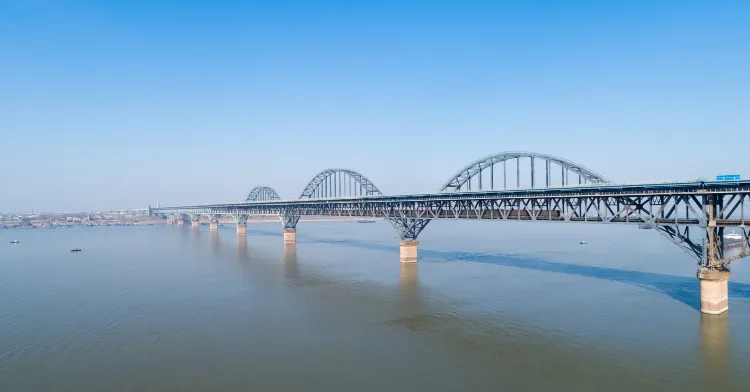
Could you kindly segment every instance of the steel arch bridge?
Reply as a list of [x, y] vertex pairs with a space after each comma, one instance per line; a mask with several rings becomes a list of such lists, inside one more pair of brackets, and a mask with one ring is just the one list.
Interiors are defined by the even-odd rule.
[[[748, 255], [750, 231], [745, 224], [745, 205], [750, 199], [750, 181], [646, 184], [629, 186], [614, 185], [603, 176], [579, 164], [559, 157], [531, 152], [504, 152], [484, 157], [463, 167], [442, 186], [437, 193], [412, 195], [386, 196], [364, 175], [350, 169], [329, 169], [319, 172], [305, 187], [297, 200], [281, 201], [275, 191], [268, 187], [255, 187], [245, 202], [197, 206], [153, 208], [154, 212], [176, 215], [205, 214], [226, 214], [234, 217], [238, 224], [246, 224], [249, 214], [279, 215], [286, 230], [294, 230], [301, 216], [314, 215], [383, 218], [389, 220], [399, 234], [402, 241], [415, 243], [418, 236], [431, 220], [444, 219], [608, 223], [623, 223], [654, 229], [697, 259], [702, 268], [727, 272], [729, 262]], [[724, 256], [726, 228], [740, 229], [742, 252], [733, 256]], [[543, 170], [536, 170], [536, 162], [542, 163]]]
[[503, 152], [487, 156], [471, 163], [460, 170], [440, 188], [440, 192], [453, 191], [472, 191], [472, 183], [475, 183], [474, 190], [495, 189], [495, 165], [502, 164], [502, 189], [508, 189], [507, 182], [508, 178], [507, 165], [508, 161], [515, 160], [516, 174], [515, 172], [516, 188], [520, 189], [523, 176], [521, 172], [521, 158], [529, 158], [530, 168], [527, 172], [530, 188], [535, 188], [539, 173], [535, 169], [535, 164], [537, 160], [544, 164], [544, 170], [540, 173], [544, 174], [545, 187], [549, 188], [553, 181], [553, 167], [560, 167], [560, 185], [565, 186], [571, 183], [570, 172], [577, 176], [577, 185], [588, 184], [606, 184], [611, 182], [607, 179], [583, 166], [568, 160], [550, 155], [522, 151], [520, 152]]
[[280, 200], [280, 198], [276, 191], [269, 187], [265, 186], [257, 186], [251, 190], [246, 199], [246, 202], [269, 201], [276, 200]]
[[363, 175], [355, 171], [347, 169], [328, 169], [320, 172], [309, 182], [300, 195], [299, 199], [312, 198], [345, 197], [368, 196], [373, 195], [382, 195], [382, 193], [372, 182]]

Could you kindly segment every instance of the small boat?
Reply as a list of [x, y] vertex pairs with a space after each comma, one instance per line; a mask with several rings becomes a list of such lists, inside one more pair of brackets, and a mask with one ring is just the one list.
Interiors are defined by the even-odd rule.
[[13, 240], [9, 242], [12, 244], [17, 244], [21, 242], [17, 240]]
[[587, 241], [580, 241], [579, 244], [583, 245], [587, 244]]
[[734, 241], [738, 241], [742, 240], [742, 235], [741, 235], [737, 233], [733, 230], [732, 232], [724, 235], [724, 239], [727, 240]]
[[71, 252], [81, 252], [81, 249], [79, 248], [74, 248], [76, 249], [71, 249]]

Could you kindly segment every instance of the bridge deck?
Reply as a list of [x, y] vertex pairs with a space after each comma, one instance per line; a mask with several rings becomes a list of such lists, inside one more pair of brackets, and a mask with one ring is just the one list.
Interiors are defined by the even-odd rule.
[[750, 192], [750, 180], [735, 181], [687, 182], [669, 183], [622, 185], [597, 185], [570, 187], [523, 189], [511, 190], [472, 191], [394, 195], [374, 195], [350, 197], [316, 198], [229, 203], [153, 208], [153, 211], [181, 209], [206, 208], [228, 208], [254, 205], [275, 206], [306, 205], [324, 203], [350, 203], [354, 201], [366, 201], [371, 203], [388, 202], [445, 201], [456, 200], [489, 200], [506, 199], [562, 197], [567, 198], [605, 196], [643, 196], [666, 195], [693, 195], [719, 193], [721, 194], [746, 193]]
[[[692, 255], [706, 268], [723, 268], [734, 259], [750, 254], [750, 231], [746, 222], [746, 201], [750, 199], [750, 180], [743, 181], [693, 182], [626, 185], [600, 185], [554, 188], [540, 188], [516, 190], [470, 191], [399, 195], [371, 195], [351, 197], [307, 198], [295, 200], [277, 200], [156, 208], [152, 212], [180, 215], [232, 215], [241, 227], [251, 215], [280, 215], [285, 229], [294, 229], [301, 216], [334, 216], [384, 218], [389, 220], [404, 239], [414, 241], [430, 220], [443, 219], [487, 220], [637, 224], [655, 229]], [[740, 230], [742, 247], [740, 256], [723, 257], [724, 230], [728, 228]]]

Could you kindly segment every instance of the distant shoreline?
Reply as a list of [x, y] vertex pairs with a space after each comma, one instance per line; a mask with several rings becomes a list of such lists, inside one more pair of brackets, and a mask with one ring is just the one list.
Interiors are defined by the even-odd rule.
[[[18, 222], [16, 221], [0, 223], [0, 230], [7, 229], [7, 230], [20, 229], [52, 229], [82, 227], [110, 227], [133, 226], [147, 226], [166, 225], [168, 220], [164, 219], [151, 217], [137, 217], [125, 219], [121, 221], [115, 220], [102, 220], [75, 222], [62, 222], [40, 221]], [[360, 217], [348, 217], [310, 216], [308, 217], [301, 217], [300, 222], [344, 222], [364, 220], [383, 220], [382, 218]], [[280, 223], [279, 216], [263, 216], [261, 217], [250, 217], [247, 222], [248, 224], [271, 223]], [[235, 225], [234, 219], [230, 217], [222, 217], [219, 221], [220, 224], [224, 224]], [[200, 221], [201, 225], [208, 225], [209, 221], [205, 218]], [[191, 224], [186, 222], [186, 227]]]

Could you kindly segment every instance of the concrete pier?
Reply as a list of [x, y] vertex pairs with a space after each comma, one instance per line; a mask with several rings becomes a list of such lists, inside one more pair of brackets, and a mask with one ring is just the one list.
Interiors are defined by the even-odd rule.
[[283, 234], [284, 240], [284, 244], [292, 244], [296, 243], [296, 229], [284, 229]]
[[400, 263], [408, 263], [417, 262], [417, 249], [419, 242], [416, 240], [409, 241], [400, 241]]
[[218, 230], [218, 220], [212, 219], [210, 223], [210, 232], [217, 232]]
[[192, 228], [199, 228], [200, 221], [198, 220], [192, 220], [191, 223]]
[[247, 228], [247, 224], [238, 223], [237, 226], [237, 235], [246, 235]]
[[700, 282], [700, 309], [702, 313], [717, 315], [728, 311], [728, 280], [731, 274], [727, 271], [710, 270], [705, 268], [700, 270], [697, 275]]
[[177, 223], [179, 226], [183, 226], [184, 224], [184, 219], [182, 218], [178, 218]]

